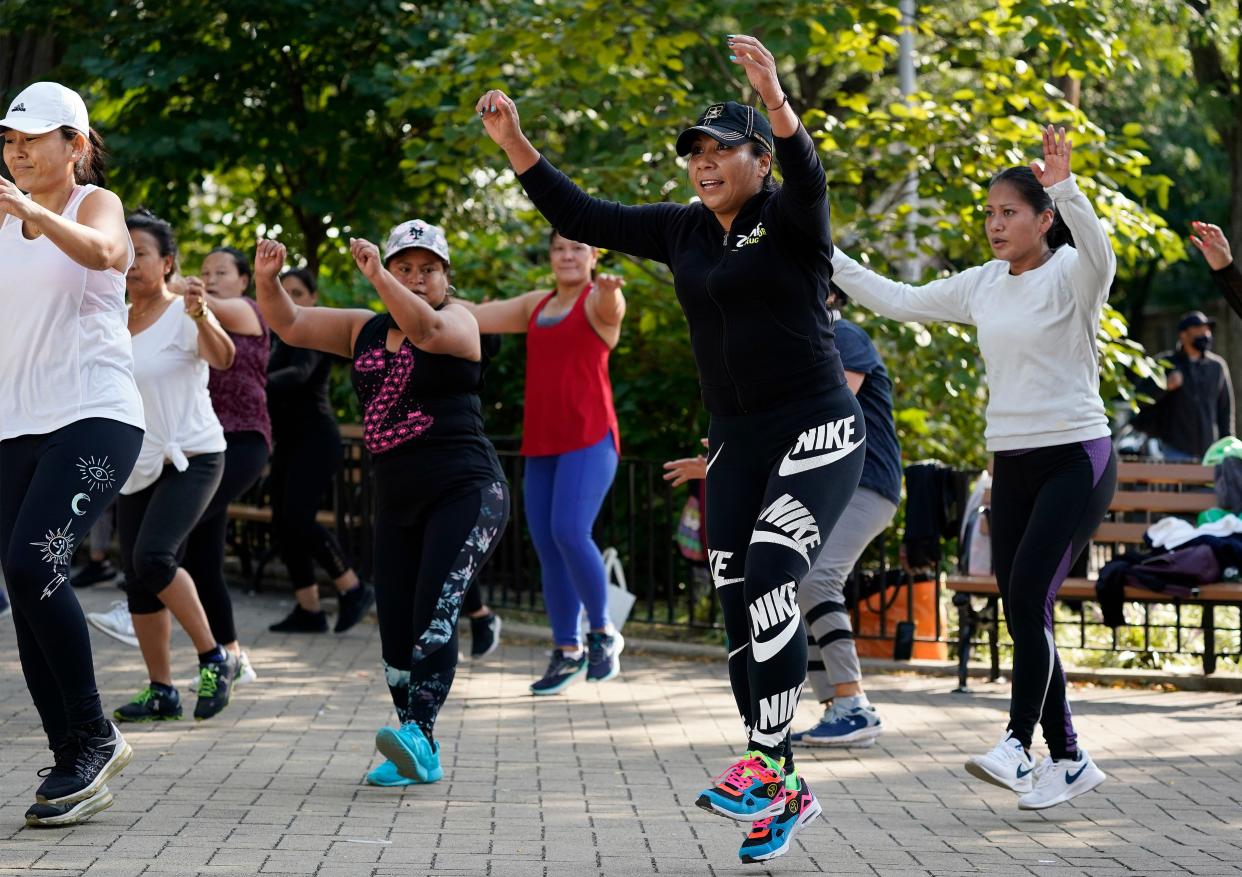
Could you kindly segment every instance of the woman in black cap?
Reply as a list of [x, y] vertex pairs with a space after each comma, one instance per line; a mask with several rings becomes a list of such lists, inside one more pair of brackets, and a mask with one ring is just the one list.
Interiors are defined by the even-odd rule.
[[[749, 737], [744, 754], [698, 797], [698, 806], [721, 815], [756, 824], [738, 852], [743, 861], [760, 861], [786, 853], [794, 833], [820, 813], [819, 804], [793, 768], [788, 732], [806, 676], [807, 648], [797, 605], [797, 589], [859, 482], [864, 456], [864, 416], [845, 382], [825, 301], [831, 273], [832, 248], [825, 174], [813, 144], [780, 86], [772, 54], [751, 36], [731, 36], [728, 45], [772, 118], [738, 102], [714, 103], [676, 142], [700, 202], [687, 205], [660, 203], [631, 207], [591, 198], [542, 158], [522, 133], [515, 103], [500, 91], [487, 92], [476, 105], [489, 136], [504, 149], [529, 197], [554, 226], [571, 239], [667, 263], [673, 272], [675, 289], [688, 321], [704, 402], [710, 413], [708, 478], [709, 558], [726, 625], [731, 683]], [[774, 155], [780, 162], [785, 185], [778, 187], [770, 177]]]

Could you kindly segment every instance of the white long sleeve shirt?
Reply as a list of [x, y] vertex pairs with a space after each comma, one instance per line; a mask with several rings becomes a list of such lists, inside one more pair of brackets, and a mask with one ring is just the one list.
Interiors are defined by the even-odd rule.
[[1107, 234], [1072, 177], [1046, 189], [1072, 233], [1076, 245], [1059, 247], [1044, 265], [1015, 276], [1009, 273], [1009, 262], [997, 260], [918, 287], [893, 281], [873, 273], [837, 249], [833, 257], [833, 281], [854, 300], [881, 315], [903, 321], [949, 321], [976, 326], [989, 392], [985, 434], [987, 450], [994, 451], [1047, 447], [1109, 436], [1109, 421], [1100, 395], [1096, 333], [1116, 268], [1116, 258]]

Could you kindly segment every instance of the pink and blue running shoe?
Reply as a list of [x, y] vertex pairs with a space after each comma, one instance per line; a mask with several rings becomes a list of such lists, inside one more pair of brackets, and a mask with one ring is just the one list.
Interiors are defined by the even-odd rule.
[[765, 861], [781, 856], [787, 852], [796, 833], [821, 815], [822, 808], [807, 784], [794, 772], [786, 777], [781, 796], [782, 809], [774, 815], [756, 822], [739, 849], [739, 857], [742, 863], [753, 863]]
[[749, 750], [715, 780], [713, 786], [703, 791], [696, 800], [697, 806], [711, 813], [742, 821], [753, 822], [779, 813], [784, 805], [784, 779], [782, 763], [754, 750]]

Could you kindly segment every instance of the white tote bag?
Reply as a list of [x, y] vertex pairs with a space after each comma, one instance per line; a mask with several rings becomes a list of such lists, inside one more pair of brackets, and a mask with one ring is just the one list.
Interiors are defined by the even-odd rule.
[[[636, 596], [628, 590], [625, 574], [616, 549], [610, 546], [603, 551], [602, 556], [607, 578], [607, 600], [609, 620], [618, 631], [622, 629], [636, 601]], [[581, 629], [584, 634], [591, 629], [585, 606], [581, 615]]]

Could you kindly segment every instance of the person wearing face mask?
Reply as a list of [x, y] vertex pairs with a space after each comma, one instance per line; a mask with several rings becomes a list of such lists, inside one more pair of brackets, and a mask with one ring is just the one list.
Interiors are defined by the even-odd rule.
[[[1072, 142], [1050, 125], [1042, 134], [1043, 162], [1002, 171], [993, 178], [988, 191], [985, 227], [995, 260], [919, 287], [889, 280], [865, 268], [838, 249], [833, 257], [833, 280], [852, 299], [882, 315], [904, 321], [940, 320], [975, 325], [988, 377], [989, 396], [985, 434], [988, 450], [995, 454], [991, 517], [993, 557], [1007, 624], [1013, 639], [1013, 679], [1008, 727], [992, 751], [969, 759], [965, 768], [974, 777], [1019, 793], [1018, 808], [1042, 810], [1097, 787], [1106, 777], [1077, 741], [1051, 625], [1051, 609], [1057, 590], [1106, 513], [1117, 482], [1108, 418], [1100, 393], [1096, 335], [1117, 264], [1108, 235], [1071, 172]], [[1040, 723], [1051, 755], [1036, 765], [1030, 753], [1035, 725]]]
[[[317, 563], [332, 579], [342, 605], [356, 604], [361, 610], [337, 615], [337, 633], [346, 631], [374, 601], [373, 589], [361, 581], [345, 557], [334, 534], [316, 522], [316, 514], [342, 463], [341, 437], [327, 390], [334, 358], [319, 351], [288, 345], [278, 337], [272, 340], [267, 376], [267, 398], [274, 443], [271, 459], [270, 491], [273, 510], [273, 528], [284, 564], [292, 581], [296, 604], [288, 616], [268, 627], [274, 633], [327, 633], [327, 613], [321, 608], [313, 563]], [[297, 307], [315, 307], [319, 303], [315, 278], [305, 267], [285, 271], [279, 279]], [[361, 587], [362, 600], [351, 599], [351, 593]]]
[[[616, 471], [619, 453], [619, 433], [608, 368], [609, 355], [619, 341], [625, 306], [621, 278], [608, 275], [594, 277], [599, 249], [567, 238], [553, 229], [548, 242], [556, 289], [532, 291], [508, 300], [469, 305], [483, 333], [526, 333], [527, 361], [521, 454], [526, 458], [524, 493], [526, 520], [540, 563], [544, 601], [553, 633], [554, 649], [545, 675], [529, 687], [535, 695], [554, 695], [585, 674], [588, 681], [606, 681], [618, 675], [624, 640], [608, 619], [607, 578], [599, 548], [592, 539], [592, 528]], [[585, 654], [579, 636], [579, 617], [585, 605], [590, 626]]]
[[[699, 202], [626, 206], [588, 196], [533, 148], [520, 127], [516, 104], [501, 91], [489, 91], [475, 104], [487, 134], [503, 149], [530, 199], [550, 223], [570, 239], [666, 263], [673, 273], [675, 291], [687, 319], [704, 403], [711, 415], [706, 482], [709, 561], [726, 628], [730, 682], [747, 737], [744, 753], [695, 799], [707, 812], [753, 824], [737, 853], [743, 862], [763, 861], [786, 853], [796, 833], [819, 816], [822, 808], [795, 767], [788, 733], [807, 674], [807, 644], [798, 607], [798, 589], [860, 482], [866, 432], [862, 410], [847, 386], [827, 307], [832, 251], [826, 176], [813, 142], [781, 88], [773, 55], [751, 35], [728, 37], [731, 61], [744, 70], [765, 111], [733, 101], [714, 103], [676, 139]], [[770, 174], [777, 160], [785, 181], [778, 186]]]
[[1209, 447], [1220, 438], [1235, 434], [1235, 418], [1233, 390], [1227, 361], [1211, 350], [1215, 321], [1198, 310], [1184, 313], [1177, 324], [1178, 344], [1176, 349], [1159, 353], [1158, 358], [1170, 361], [1173, 367], [1166, 373], [1166, 387], [1163, 394], [1150, 382], [1143, 387], [1156, 398], [1153, 404], [1137, 421], [1160, 439], [1161, 449], [1166, 459], [1179, 462], [1198, 462]]
[[400, 726], [380, 728], [375, 745], [387, 759], [365, 776], [370, 785], [397, 786], [438, 781], [444, 775], [433, 725], [453, 683], [458, 655], [457, 621], [465, 595], [498, 543], [508, 517], [508, 489], [494, 450], [484, 431], [479, 396], [487, 359], [476, 320], [452, 295], [448, 244], [441, 228], [413, 219], [396, 226], [389, 234], [382, 259], [377, 246], [363, 239], [351, 240], [351, 252], [359, 269], [376, 290], [387, 311], [295, 306], [278, 279], [286, 249], [276, 241], [260, 241], [255, 254], [259, 305], [271, 328], [285, 343], [352, 359], [352, 381], [362, 409], [364, 441], [373, 461], [375, 497], [373, 566], [384, 671]]

